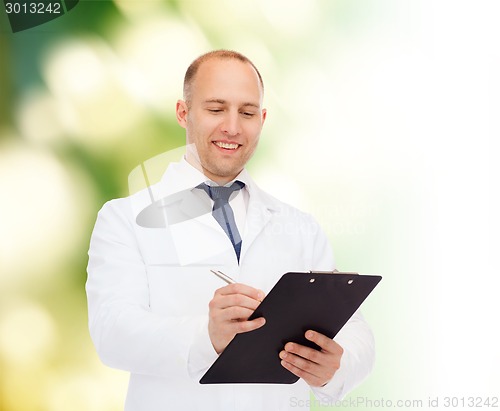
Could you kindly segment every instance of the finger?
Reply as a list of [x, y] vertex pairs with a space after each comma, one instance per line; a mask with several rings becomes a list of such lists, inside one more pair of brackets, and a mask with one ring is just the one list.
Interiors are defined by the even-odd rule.
[[297, 355], [287, 351], [282, 350], [279, 355], [280, 358], [286, 362], [287, 362], [302, 370], [312, 374], [314, 374], [315, 365], [317, 365], [317, 363], [308, 360], [303, 357]]
[[212, 313], [233, 308], [240, 308], [251, 311], [247, 315], [239, 318], [247, 318], [253, 313], [260, 303], [258, 301], [254, 300], [249, 297], [239, 294], [233, 294], [235, 295], [220, 296], [216, 297], [209, 302], [209, 311]]
[[260, 302], [254, 299], [242, 294], [232, 294], [230, 295], [221, 296], [217, 301], [217, 305], [221, 308], [234, 307], [241, 307], [249, 309], [253, 311], [259, 306]]
[[210, 317], [218, 321], [246, 321], [254, 311], [243, 307], [236, 307], [232, 307], [224, 308], [225, 309], [214, 310], [210, 313]]
[[265, 325], [265, 319], [262, 317], [249, 321], [234, 322], [229, 324], [228, 326], [228, 330], [235, 334], [248, 332], [251, 331], [255, 330]]
[[294, 363], [287, 361], [289, 358], [286, 360], [281, 359], [281, 365], [295, 375], [304, 380], [311, 386], [321, 386], [322, 384], [321, 378], [315, 375], [308, 371], [296, 366]]
[[325, 352], [334, 354], [338, 355], [342, 355], [343, 351], [342, 347], [330, 338], [318, 332], [312, 330], [308, 330], [305, 334], [306, 339], [310, 340], [319, 346]]
[[[284, 348], [283, 355], [279, 357], [283, 359], [289, 355], [291, 359], [297, 358], [294, 362], [299, 368], [301, 363], [304, 361], [311, 362], [317, 364], [321, 364], [324, 360], [325, 353], [312, 348], [308, 347], [295, 343], [287, 343]], [[302, 362], [301, 359], [304, 359]]]
[[265, 295], [263, 291], [244, 284], [238, 283], [230, 284], [215, 291], [215, 295], [223, 295], [240, 294], [245, 295], [253, 299], [258, 301], [262, 301]]

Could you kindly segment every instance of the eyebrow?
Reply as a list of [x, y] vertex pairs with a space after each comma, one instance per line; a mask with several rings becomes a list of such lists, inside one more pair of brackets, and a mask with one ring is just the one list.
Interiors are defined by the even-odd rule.
[[[227, 102], [227, 101], [222, 99], [218, 99], [214, 98], [215, 99], [208, 99], [203, 102], [206, 104], [213, 103], [222, 104], [226, 104]], [[257, 108], [257, 109], [260, 108], [260, 105], [250, 102], [246, 102], [242, 104], [241, 103], [241, 107], [245, 107], [249, 106]]]

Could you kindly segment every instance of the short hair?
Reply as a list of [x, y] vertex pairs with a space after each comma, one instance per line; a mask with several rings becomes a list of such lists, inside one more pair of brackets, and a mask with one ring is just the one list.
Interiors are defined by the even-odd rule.
[[204, 54], [200, 56], [190, 64], [185, 74], [183, 89], [184, 98], [186, 101], [190, 101], [191, 86], [200, 66], [205, 62], [214, 59], [234, 59], [251, 65], [257, 74], [263, 92], [264, 89], [264, 84], [260, 72], [250, 59], [238, 52], [230, 50], [220, 49], [222, 50], [215, 50]]

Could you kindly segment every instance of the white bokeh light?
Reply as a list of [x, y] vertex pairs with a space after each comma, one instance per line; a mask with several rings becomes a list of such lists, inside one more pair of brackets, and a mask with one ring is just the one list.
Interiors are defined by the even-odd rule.
[[299, 37], [305, 34], [315, 26], [319, 22], [319, 18], [321, 14], [316, 0], [275, 0], [273, 1], [259, 0], [258, 3], [264, 15], [270, 23], [280, 35], [296, 37]]
[[28, 147], [22, 144], [3, 144], [0, 150], [0, 190], [2, 197], [0, 204], [0, 258], [2, 264], [0, 283], [2, 287], [11, 284], [22, 284], [33, 280], [44, 281], [57, 272], [56, 268], [60, 266], [80, 238], [89, 210], [89, 203], [92, 198], [92, 192], [84, 178], [64, 166], [51, 154], [44, 150]]
[[94, 146], [105, 145], [120, 138], [145, 117], [144, 106], [131, 95], [126, 85], [131, 77], [124, 75], [126, 69], [114, 54], [112, 50], [99, 38], [92, 37], [76, 39], [64, 42], [53, 48], [49, 54], [45, 56], [45, 62], [43, 71], [47, 86], [56, 99], [60, 120], [70, 135], [79, 137], [81, 142]]
[[17, 114], [17, 119], [21, 135], [27, 139], [35, 143], [49, 143], [58, 140], [64, 136], [64, 127], [62, 123], [61, 118], [56, 99], [44, 90], [35, 89], [30, 91], [23, 96]]
[[44, 405], [51, 411], [64, 411], [68, 410], [68, 404], [71, 404], [71, 410], [76, 411], [107, 411], [113, 409], [123, 409], [123, 393], [126, 389], [128, 379], [126, 373], [121, 373], [115, 370], [102, 370], [102, 364], [96, 364], [97, 373], [90, 368], [88, 372], [83, 372], [79, 369], [64, 369], [57, 373], [50, 374], [46, 376], [46, 388]]
[[182, 97], [182, 85], [184, 73], [187, 67], [196, 56], [206, 51], [208, 47], [207, 43], [203, 35], [197, 31], [195, 27], [191, 27], [179, 20], [171, 19], [160, 14], [140, 21], [119, 33], [114, 42], [117, 53], [126, 68], [124, 76], [130, 80], [126, 83], [129, 92], [142, 102], [161, 113], [173, 115], [176, 100]]
[[8, 310], [5, 310], [0, 317], [0, 356], [3, 361], [14, 366], [31, 366], [38, 363], [48, 357], [48, 354], [53, 351], [57, 342], [57, 333], [56, 326], [53, 319], [46, 309], [33, 302], [22, 301], [18, 301], [7, 305]]

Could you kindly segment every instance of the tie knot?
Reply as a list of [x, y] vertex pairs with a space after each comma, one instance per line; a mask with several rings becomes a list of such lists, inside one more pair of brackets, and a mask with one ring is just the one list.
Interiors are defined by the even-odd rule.
[[240, 181], [235, 181], [232, 185], [228, 187], [222, 186], [210, 186], [206, 184], [202, 183], [197, 187], [204, 190], [210, 197], [214, 202], [223, 204], [228, 203], [230, 197], [232, 193], [241, 189], [246, 185]]

